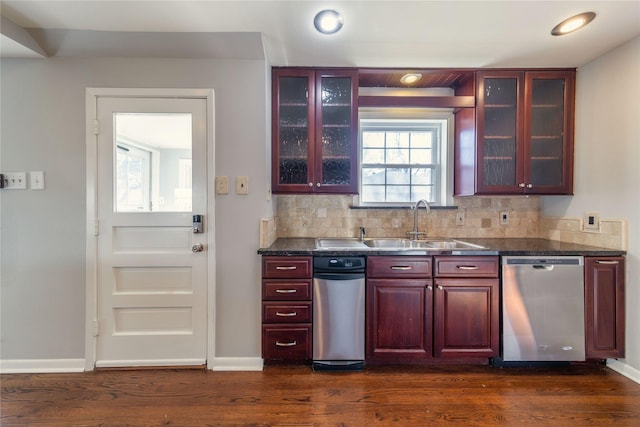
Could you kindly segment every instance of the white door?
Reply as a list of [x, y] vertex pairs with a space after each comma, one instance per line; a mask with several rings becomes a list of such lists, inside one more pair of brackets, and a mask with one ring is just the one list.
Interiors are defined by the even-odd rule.
[[206, 175], [207, 105], [205, 99], [97, 97], [98, 134], [97, 141], [97, 210], [98, 222], [96, 367], [202, 365], [206, 363], [207, 347], [207, 273], [206, 233], [194, 233], [193, 215], [201, 215], [206, 227]]

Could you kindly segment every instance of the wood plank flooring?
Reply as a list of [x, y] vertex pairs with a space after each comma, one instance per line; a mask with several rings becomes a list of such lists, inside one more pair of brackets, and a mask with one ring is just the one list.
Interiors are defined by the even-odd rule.
[[313, 372], [309, 366], [267, 366], [263, 372], [215, 372], [200, 370], [101, 371], [72, 374], [6, 374], [0, 376], [1, 392], [0, 422], [3, 427], [28, 426], [273, 426], [454, 426], [640, 426], [640, 385], [600, 365], [580, 365], [567, 368], [496, 368], [488, 366], [451, 366], [367, 367], [364, 372], [342, 373]]

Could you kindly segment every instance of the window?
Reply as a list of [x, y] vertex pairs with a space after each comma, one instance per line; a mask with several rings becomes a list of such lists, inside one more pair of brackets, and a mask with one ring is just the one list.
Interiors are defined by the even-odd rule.
[[116, 212], [190, 212], [192, 208], [192, 120], [191, 113], [114, 113], [114, 141], [116, 158], [115, 165], [115, 200], [114, 207]]
[[400, 205], [413, 203], [424, 198], [431, 204], [439, 205], [446, 204], [447, 165], [446, 156], [448, 119], [360, 119], [360, 144], [361, 152], [360, 205]]

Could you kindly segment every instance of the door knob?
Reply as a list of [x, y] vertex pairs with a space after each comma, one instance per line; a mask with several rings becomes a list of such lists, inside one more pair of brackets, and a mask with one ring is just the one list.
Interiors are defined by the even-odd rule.
[[199, 243], [192, 246], [192, 251], [193, 253], [197, 253], [202, 251], [204, 250], [204, 246], [201, 244]]

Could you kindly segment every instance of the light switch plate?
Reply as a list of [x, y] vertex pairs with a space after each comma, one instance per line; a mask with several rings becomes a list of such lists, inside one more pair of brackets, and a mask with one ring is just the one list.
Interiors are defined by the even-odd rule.
[[34, 190], [43, 190], [45, 187], [44, 172], [42, 171], [33, 171], [31, 172], [30, 173], [30, 177], [31, 189]]
[[17, 190], [22, 189], [26, 189], [27, 185], [26, 172], [15, 172], [11, 173], [3, 173], [4, 185], [4, 189], [12, 189]]
[[216, 192], [217, 195], [224, 195], [228, 194], [228, 176], [217, 176], [215, 180]]
[[236, 177], [236, 193], [240, 195], [245, 195], [249, 194], [248, 181], [248, 176], [240, 176]]
[[587, 212], [584, 217], [583, 228], [588, 231], [599, 231], [600, 227], [600, 220], [599, 213], [595, 212]]

